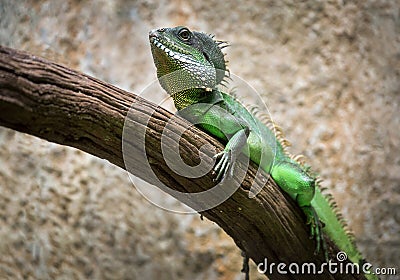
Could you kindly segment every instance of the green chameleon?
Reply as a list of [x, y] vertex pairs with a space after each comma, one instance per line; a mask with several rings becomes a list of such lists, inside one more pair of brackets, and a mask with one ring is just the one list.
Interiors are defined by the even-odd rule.
[[[217, 159], [214, 169], [217, 181], [233, 175], [233, 170], [237, 156], [242, 152], [269, 174], [270, 173], [275, 182], [298, 203], [306, 217], [306, 223], [310, 225], [311, 236], [316, 240], [316, 255], [322, 248], [328, 261], [328, 254], [322, 234], [322, 229], [341, 250], [345, 252], [350, 260], [354, 263], [363, 264], [363, 258], [354, 243], [354, 237], [348, 233], [345, 223], [338, 214], [331, 196], [323, 195], [318, 185], [318, 179], [313, 175], [308, 167], [300, 163], [287, 153], [284, 141], [275, 135], [270, 125], [265, 125], [253, 115], [240, 103], [232, 96], [222, 92], [217, 87], [229, 74], [223, 52], [224, 42], [214, 40], [212, 36], [203, 33], [192, 31], [185, 27], [179, 26], [174, 28], [162, 28], [150, 31], [149, 36], [153, 57], [157, 70], [157, 75], [162, 86], [172, 98], [180, 116], [185, 118], [194, 123], [209, 134], [219, 139], [226, 144], [225, 149], [214, 157]], [[367, 275], [369, 279], [378, 279], [371, 275]]]

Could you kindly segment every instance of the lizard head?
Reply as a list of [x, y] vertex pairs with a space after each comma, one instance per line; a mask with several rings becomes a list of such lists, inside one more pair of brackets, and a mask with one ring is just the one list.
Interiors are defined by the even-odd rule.
[[216, 41], [210, 36], [206, 34], [190, 30], [185, 27], [180, 26], [172, 28], [162, 28], [150, 31], [149, 36], [153, 58], [157, 69], [157, 75], [163, 88], [172, 96], [179, 92], [186, 91], [190, 88], [191, 94], [198, 92], [210, 91], [216, 87], [224, 78], [227, 70], [225, 63], [224, 55], [221, 50], [221, 44], [224, 42]]

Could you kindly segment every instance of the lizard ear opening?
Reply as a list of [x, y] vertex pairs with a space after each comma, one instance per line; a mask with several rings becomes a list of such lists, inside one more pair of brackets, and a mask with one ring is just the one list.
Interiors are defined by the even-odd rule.
[[207, 53], [203, 51], [203, 54], [205, 58], [209, 63], [213, 64], [213, 63], [210, 59], [210, 58]]
[[219, 84], [224, 81], [225, 78], [230, 76], [229, 73], [230, 73], [228, 69], [227, 68], [227, 61], [225, 60], [225, 56], [222, 52], [220, 48], [218, 48], [218, 51], [221, 53], [214, 59], [212, 59], [214, 67], [215, 67], [217, 73], [216, 74], [216, 80], [217, 84]]
[[210, 38], [213, 42], [214, 47], [212, 51], [210, 53], [210, 59], [212, 62], [214, 66], [217, 71], [216, 80], [217, 84], [219, 84], [225, 80], [225, 78], [229, 78], [230, 77], [230, 73], [227, 67], [227, 62], [225, 59], [225, 54], [221, 50], [229, 45], [224, 41], [217, 41], [211, 38]]
[[226, 46], [221, 46], [220, 41], [213, 40], [213, 36], [203, 33], [194, 31], [193, 33], [197, 40], [199, 40], [199, 50], [201, 50], [206, 60], [211, 63], [216, 70], [216, 84], [220, 84], [226, 76], [227, 71], [225, 58], [224, 54], [221, 49]]

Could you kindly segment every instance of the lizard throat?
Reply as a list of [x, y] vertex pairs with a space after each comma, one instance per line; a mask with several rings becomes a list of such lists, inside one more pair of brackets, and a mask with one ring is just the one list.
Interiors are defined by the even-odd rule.
[[186, 89], [188, 90], [181, 91], [171, 95], [172, 98], [175, 106], [178, 111], [183, 109], [189, 106], [200, 102], [205, 99], [206, 99], [210, 92], [204, 89]]

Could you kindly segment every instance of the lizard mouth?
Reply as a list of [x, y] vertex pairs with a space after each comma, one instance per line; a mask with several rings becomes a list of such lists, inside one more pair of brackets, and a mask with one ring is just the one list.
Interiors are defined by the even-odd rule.
[[164, 53], [169, 57], [175, 60], [179, 60], [183, 63], [196, 63], [196, 61], [192, 59], [188, 56], [189, 54], [187, 51], [174, 44], [170, 43], [168, 39], [164, 39], [159, 36], [158, 37], [156, 33], [151, 32], [149, 35], [149, 38], [151, 45], [162, 51]]

